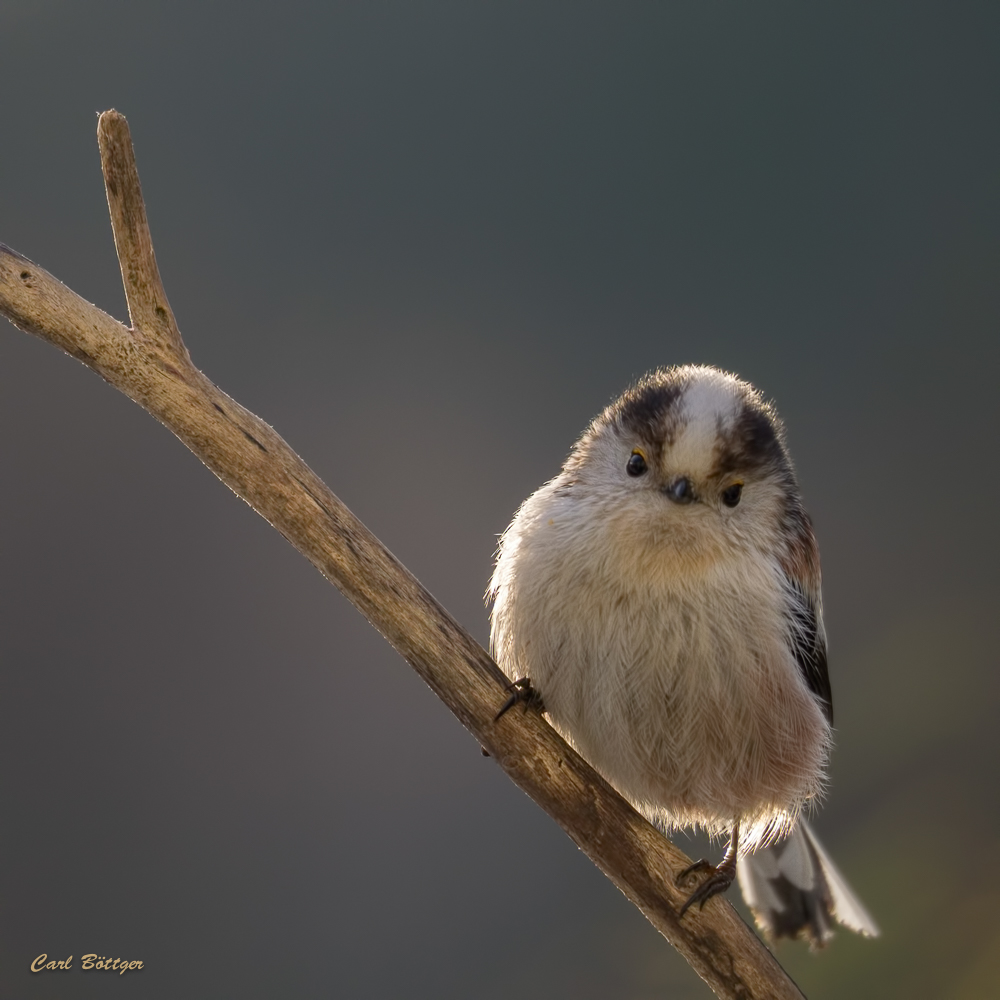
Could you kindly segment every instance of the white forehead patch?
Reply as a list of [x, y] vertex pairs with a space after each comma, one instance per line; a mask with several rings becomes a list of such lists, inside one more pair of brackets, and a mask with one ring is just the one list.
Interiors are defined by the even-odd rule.
[[698, 477], [707, 476], [712, 468], [720, 429], [727, 430], [733, 426], [741, 409], [742, 394], [739, 379], [713, 368], [699, 367], [690, 370], [690, 381], [680, 401], [680, 420], [675, 441], [663, 457], [668, 471]]

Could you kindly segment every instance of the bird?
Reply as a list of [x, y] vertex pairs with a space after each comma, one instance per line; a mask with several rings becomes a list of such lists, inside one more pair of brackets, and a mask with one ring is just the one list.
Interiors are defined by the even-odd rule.
[[684, 365], [657, 369], [637, 381], [595, 417], [573, 446], [560, 472], [524, 501], [500, 539], [489, 589], [492, 655], [512, 683], [506, 708], [517, 700], [534, 699], [560, 734], [660, 830], [697, 829], [730, 841], [720, 865], [699, 861], [681, 875], [682, 882], [704, 873], [679, 914], [727, 890], [738, 875], [745, 900], [768, 937], [801, 937], [817, 948], [831, 938], [835, 921], [869, 937], [879, 934], [877, 926], [809, 827], [804, 812], [823, 797], [833, 738], [833, 711], [823, 616], [819, 551], [777, 411], [752, 384], [711, 365]]

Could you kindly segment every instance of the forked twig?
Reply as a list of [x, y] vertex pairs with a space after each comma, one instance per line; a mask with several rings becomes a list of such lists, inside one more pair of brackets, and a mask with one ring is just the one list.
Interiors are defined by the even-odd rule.
[[678, 919], [687, 892], [675, 887], [675, 878], [691, 861], [647, 823], [535, 712], [510, 712], [495, 720], [508, 681], [490, 657], [338, 499], [272, 428], [230, 398], [193, 366], [169, 306], [157, 268], [126, 119], [113, 110], [100, 115], [98, 134], [112, 223], [132, 325], [129, 329], [67, 288], [46, 271], [6, 247], [0, 245], [0, 311], [17, 326], [52, 343], [77, 358], [145, 408], [188, 446], [216, 475], [264, 517], [354, 603], [423, 678], [512, 779], [548, 812], [684, 957], [720, 998], [792, 1000], [803, 995], [729, 904], [718, 898]]

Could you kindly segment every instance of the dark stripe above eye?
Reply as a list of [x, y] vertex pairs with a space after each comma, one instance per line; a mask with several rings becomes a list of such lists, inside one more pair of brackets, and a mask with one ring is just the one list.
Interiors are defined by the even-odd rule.
[[781, 467], [790, 465], [782, 440], [781, 427], [776, 414], [767, 406], [754, 399], [745, 399], [735, 422], [729, 428], [719, 427], [719, 436], [712, 473], [721, 477], [739, 471], [747, 472], [767, 466]]
[[675, 376], [671, 379], [671, 373], [662, 372], [648, 377], [624, 394], [613, 407], [612, 415], [627, 430], [640, 437], [647, 438], [653, 437], [658, 438], [688, 383], [686, 378]]

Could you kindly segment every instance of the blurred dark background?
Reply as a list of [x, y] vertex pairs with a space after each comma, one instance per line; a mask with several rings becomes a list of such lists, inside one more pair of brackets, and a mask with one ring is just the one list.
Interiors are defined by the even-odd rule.
[[[585, 422], [635, 377], [660, 364], [707, 361], [741, 373], [779, 403], [822, 546], [839, 744], [820, 832], [885, 931], [876, 943], [842, 933], [819, 958], [793, 943], [778, 952], [812, 1000], [912, 997], [975, 1000], [1000, 994], [997, 597], [1000, 265], [999, 8], [994, 3], [360, 3], [1, 0], [0, 238], [115, 315], [126, 317], [99, 169], [95, 113], [114, 106], [129, 117], [164, 283], [195, 361], [230, 394], [268, 420], [480, 640], [489, 636], [483, 597], [497, 536], [521, 500], [556, 470]], [[699, 998], [709, 991], [544, 814], [520, 793], [369, 625], [302, 558], [144, 413], [78, 364], [0, 321], [0, 612], [2, 787], [0, 858], [0, 996], [25, 998], [164, 997]], [[143, 959], [141, 974], [29, 973], [39, 952]]]

